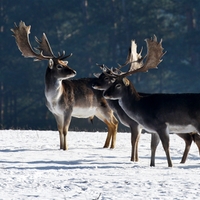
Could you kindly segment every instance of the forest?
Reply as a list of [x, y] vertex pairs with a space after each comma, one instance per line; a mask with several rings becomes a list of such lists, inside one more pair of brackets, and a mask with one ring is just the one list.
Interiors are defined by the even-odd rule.
[[[96, 63], [107, 65], [109, 67], [116, 67], [118, 63], [122, 64], [126, 59], [131, 40], [135, 40], [140, 50], [143, 46], [143, 53], [146, 54], [146, 44], [144, 40], [151, 37], [155, 34], [159, 41], [162, 37], [164, 50], [168, 52], [163, 57], [162, 63], [155, 69], [151, 70], [147, 73], [139, 73], [130, 77], [137, 91], [152, 93], [199, 93], [200, 89], [200, 83], [199, 79], [200, 71], [200, 41], [199, 37], [200, 29], [200, 0], [194, 0], [97, 0], [70, 0], [66, 1], [60, 0], [40, 0], [28, 1], [20, 0], [15, 1], [7, 0], [0, 0], [0, 40], [0, 49], [1, 53], [0, 60], [0, 124], [1, 129], [24, 129], [47, 130], [56, 130], [56, 123], [54, 117], [45, 105], [44, 86], [44, 78], [47, 65], [47, 61], [33, 62], [33, 59], [25, 59], [21, 54], [16, 45], [15, 40], [10, 29], [14, 27], [14, 23], [18, 24], [21, 20], [31, 27], [30, 39], [33, 46], [36, 45], [34, 38], [36, 35], [39, 39], [45, 32], [55, 53], [60, 52], [64, 50], [67, 54], [73, 53], [73, 56], [68, 59], [70, 67], [77, 71], [76, 79], [86, 77], [94, 77], [92, 73], [97, 73], [101, 72]], [[92, 124], [86, 119], [73, 119], [69, 130], [106, 131], [105, 125], [96, 118]], [[120, 125], [120, 131], [126, 130], [125, 126]]]

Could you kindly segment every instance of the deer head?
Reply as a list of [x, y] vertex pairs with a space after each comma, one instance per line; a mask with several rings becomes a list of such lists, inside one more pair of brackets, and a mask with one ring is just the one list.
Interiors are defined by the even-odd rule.
[[[102, 71], [102, 73], [94, 73], [93, 75], [97, 78], [94, 82], [92, 86], [95, 89], [100, 90], [104, 90], [108, 88], [115, 80], [116, 79], [112, 77], [112, 71], [114, 71], [114, 68], [111, 72], [111, 68], [110, 70], [106, 65], [102, 64], [97, 64], [95, 65], [99, 66]], [[117, 71], [116, 72], [117, 74]]]
[[[155, 35], [154, 38], [148, 39], [145, 40], [147, 45], [147, 53], [143, 58], [141, 55], [141, 50], [139, 54], [137, 52], [137, 46], [134, 41], [131, 41], [131, 47], [128, 55], [125, 64], [117, 68], [118, 72], [118, 73], [115, 72], [111, 69], [110, 68], [111, 73], [107, 73], [107, 76], [111, 76], [111, 77], [115, 78], [115, 82], [105, 91], [104, 92], [104, 97], [106, 98], [110, 98], [114, 99], [114, 98], [118, 99], [121, 95], [125, 88], [130, 85], [130, 82], [126, 77], [135, 73], [140, 72], [146, 72], [150, 69], [155, 68], [157, 68], [158, 64], [162, 61], [161, 59], [165, 53], [164, 51], [163, 53], [162, 40], [159, 42], [157, 42], [157, 38]], [[119, 72], [120, 69], [126, 65], [130, 65], [128, 71], [126, 72]], [[135, 95], [138, 100], [140, 98], [133, 85], [131, 85], [132, 91]]]
[[[100, 76], [101, 80], [101, 84], [102, 86], [102, 82], [107, 83], [107, 87], [111, 85], [111, 81], [113, 83], [116, 79], [121, 80], [126, 86], [129, 85], [129, 80], [125, 77], [131, 75], [138, 72], [147, 72], [149, 68], [150, 69], [153, 68], [157, 68], [158, 64], [163, 60], [161, 60], [162, 56], [167, 52], [163, 52], [162, 41], [158, 42], [157, 41], [157, 37], [154, 35], [153, 39], [147, 39], [145, 40], [147, 45], [147, 53], [143, 58], [142, 55], [142, 49], [138, 54], [137, 51], [137, 45], [133, 39], [131, 42], [131, 46], [130, 46], [127, 58], [124, 64], [118, 66], [120, 67], [112, 69], [114, 68], [109, 69], [108, 67], [103, 64], [104, 65], [98, 65], [101, 69], [103, 75]], [[125, 65], [130, 65], [128, 71], [126, 72], [122, 72], [121, 70]], [[105, 89], [105, 85], [103, 88]], [[103, 77], [104, 79], [101, 78]]]
[[14, 34], [14, 36], [16, 40], [17, 45], [23, 56], [26, 57], [34, 58], [34, 61], [48, 60], [49, 62], [49, 69], [53, 70], [56, 77], [59, 78], [63, 79], [72, 77], [76, 75], [76, 72], [67, 65], [69, 61], [64, 61], [64, 60], [72, 55], [72, 54], [66, 56], [64, 50], [61, 55], [59, 52], [57, 57], [56, 57], [53, 52], [47, 38], [45, 33], [44, 32], [40, 41], [36, 36], [35, 39], [36, 41], [39, 46], [34, 49], [37, 51], [34, 51], [30, 43], [29, 38], [29, 37], [31, 26], [26, 26], [24, 22], [21, 21], [18, 27], [15, 23], [15, 27], [11, 30]]

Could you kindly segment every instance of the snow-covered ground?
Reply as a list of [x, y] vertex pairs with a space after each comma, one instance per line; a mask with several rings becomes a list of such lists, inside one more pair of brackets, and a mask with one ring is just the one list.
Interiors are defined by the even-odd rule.
[[139, 153], [140, 159], [138, 163], [130, 162], [130, 154], [131, 150], [130, 139], [130, 133], [117, 133], [117, 144], [115, 149], [102, 149], [106, 136], [106, 132], [68, 132], [68, 140], [69, 150], [65, 151], [59, 150], [59, 139], [57, 131], [10, 130], [0, 130], [0, 199], [10, 200], [11, 199], [41, 199], [43, 200], [48, 199], [99, 200], [119, 200], [170, 199], [200, 199], [200, 166], [198, 150], [195, 144], [192, 145], [188, 158], [185, 164], [179, 164], [184, 148], [184, 144], [181, 138], [175, 135], [170, 135], [171, 141], [170, 149], [173, 163], [173, 168], [168, 168], [165, 154], [160, 143], [157, 151], [156, 162], [156, 167], [150, 167], [150, 134], [142, 134], [139, 144]]

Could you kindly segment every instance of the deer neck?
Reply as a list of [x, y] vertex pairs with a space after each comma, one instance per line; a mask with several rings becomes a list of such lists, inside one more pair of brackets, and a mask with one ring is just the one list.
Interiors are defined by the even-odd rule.
[[63, 89], [62, 80], [60, 79], [58, 79], [52, 76], [46, 76], [45, 83], [45, 95], [48, 102], [54, 102], [58, 101], [60, 97], [61, 97], [63, 93]]
[[140, 96], [133, 85], [134, 84], [130, 84], [128, 88], [127, 87], [128, 91], [127, 94], [132, 97], [135, 101], [139, 101], [140, 100]]
[[119, 99], [119, 104], [126, 113], [128, 113], [128, 115], [132, 115], [132, 112], [137, 113], [137, 107], [140, 100], [140, 96], [137, 92], [132, 84], [128, 86], [127, 85], [126, 90], [124, 90], [123, 94], [121, 99]]
[[140, 101], [138, 100], [140, 100], [140, 96], [132, 84], [131, 84], [127, 86], [126, 86], [121, 99], [120, 101], [126, 102], [128, 99], [132, 100], [128, 102]]

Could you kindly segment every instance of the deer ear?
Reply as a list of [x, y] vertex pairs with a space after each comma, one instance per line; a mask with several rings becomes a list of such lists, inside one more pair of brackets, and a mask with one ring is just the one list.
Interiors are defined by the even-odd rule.
[[52, 69], [54, 64], [54, 61], [51, 59], [49, 59], [49, 68]]
[[127, 78], [123, 78], [123, 83], [126, 85], [124, 86], [129, 86], [130, 82]]
[[100, 73], [93, 73], [93, 74], [96, 78], [100, 78], [98, 77], [102, 74]]
[[58, 60], [58, 63], [64, 66], [67, 66], [68, 62], [69, 61]]

